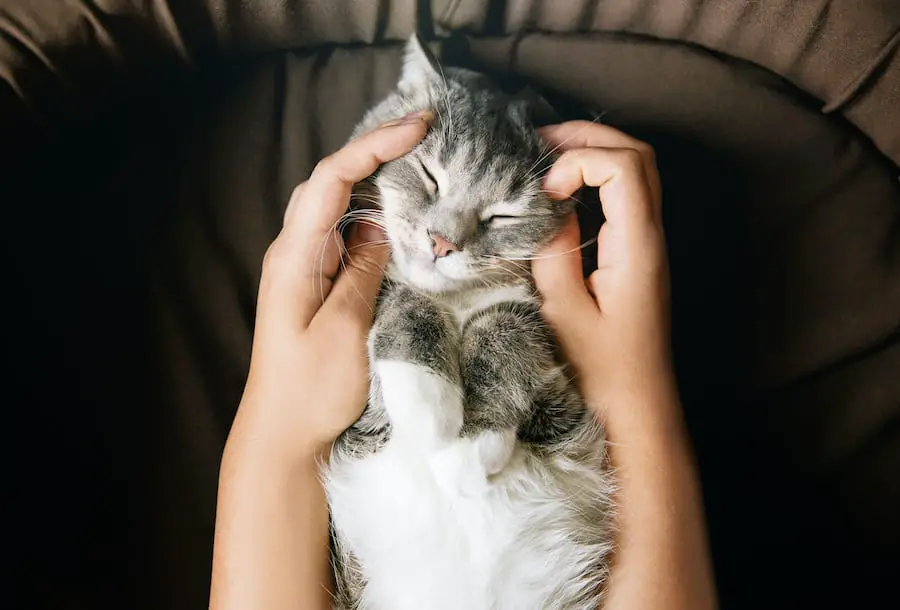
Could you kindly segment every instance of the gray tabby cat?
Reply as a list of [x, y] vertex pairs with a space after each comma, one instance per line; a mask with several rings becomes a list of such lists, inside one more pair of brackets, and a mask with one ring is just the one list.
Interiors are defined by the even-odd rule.
[[541, 190], [541, 177], [553, 161], [531, 122], [536, 103], [526, 96], [508, 97], [483, 75], [460, 69], [443, 69], [416, 37], [409, 41], [398, 89], [366, 115], [353, 136], [416, 110], [433, 109], [437, 118], [422, 143], [401, 159], [383, 165], [375, 179], [392, 254], [368, 343], [372, 377], [369, 404], [360, 419], [338, 439], [324, 475], [332, 518], [337, 608], [384, 610], [463, 610], [596, 609], [603, 598], [613, 537], [612, 477], [607, 467], [603, 431], [586, 408], [545, 324], [530, 275], [529, 259], [558, 232], [572, 204], [550, 200]]

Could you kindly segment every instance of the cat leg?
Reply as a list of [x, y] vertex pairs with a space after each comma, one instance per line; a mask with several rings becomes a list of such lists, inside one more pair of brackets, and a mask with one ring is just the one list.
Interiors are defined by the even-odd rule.
[[459, 438], [463, 420], [463, 396], [458, 363], [458, 334], [452, 314], [430, 298], [403, 287], [396, 287], [384, 296], [368, 342], [375, 389], [392, 426], [392, 437], [403, 443], [428, 451], [436, 450]]
[[332, 526], [330, 534], [331, 548], [331, 559], [334, 570], [334, 585], [332, 610], [352, 610], [359, 607], [367, 583], [361, 567], [356, 557], [353, 553], [345, 538]]
[[460, 352], [460, 362], [466, 399], [462, 435], [473, 441], [487, 475], [495, 474], [505, 467], [512, 456], [520, 430], [533, 416], [538, 396], [542, 394], [549, 376], [558, 371], [552, 339], [543, 321], [537, 304], [521, 302], [503, 302], [490, 307], [473, 316], [463, 328]]

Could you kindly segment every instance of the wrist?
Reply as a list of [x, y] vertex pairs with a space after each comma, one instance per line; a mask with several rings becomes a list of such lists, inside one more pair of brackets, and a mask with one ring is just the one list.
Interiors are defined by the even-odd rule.
[[274, 426], [264, 418], [257, 418], [239, 410], [227, 439], [222, 458], [223, 463], [246, 465], [253, 468], [269, 468], [285, 472], [306, 471], [327, 460], [332, 444], [317, 440], [311, 436], [303, 434], [295, 434], [285, 426]]
[[310, 449], [298, 448], [287, 450], [274, 446], [258, 438], [230, 435], [225, 445], [222, 455], [222, 467], [237, 467], [261, 470], [269, 470], [287, 473], [306, 471], [318, 465], [321, 461], [321, 454]]
[[586, 402], [606, 426], [613, 441], [617, 442], [620, 437], [631, 437], [629, 429], [640, 428], [643, 434], [670, 434], [675, 431], [680, 431], [683, 426], [683, 416], [675, 376], [671, 366], [664, 362], [651, 367], [642, 367], [640, 372], [634, 370], [622, 371], [603, 378], [594, 377], [583, 381], [582, 390]]

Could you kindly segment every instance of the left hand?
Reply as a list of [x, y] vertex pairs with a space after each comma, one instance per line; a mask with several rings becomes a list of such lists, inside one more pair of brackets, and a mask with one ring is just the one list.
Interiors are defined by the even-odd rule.
[[597, 188], [606, 221], [597, 234], [598, 266], [587, 280], [583, 279], [579, 228], [574, 215], [560, 234], [532, 264], [536, 284], [543, 297], [543, 314], [555, 330], [568, 359], [577, 372], [583, 394], [609, 418], [617, 416], [604, 407], [622, 404], [621, 394], [640, 395], [651, 387], [650, 379], [669, 380], [673, 377], [669, 341], [669, 276], [662, 217], [661, 186], [653, 149], [649, 145], [607, 125], [574, 121], [541, 129], [541, 136], [562, 154], [545, 177], [544, 188], [557, 198], [566, 198], [584, 185]]
[[229, 445], [249, 443], [255, 448], [293, 460], [301, 456], [323, 455], [334, 440], [359, 417], [366, 403], [369, 378], [365, 341], [372, 322], [375, 300], [390, 252], [382, 231], [365, 223], [352, 227], [343, 266], [340, 261], [344, 245], [335, 225], [348, 208], [353, 185], [369, 176], [382, 164], [408, 153], [425, 135], [431, 115], [427, 111], [390, 122], [353, 141], [317, 165], [309, 180], [296, 188], [287, 207], [283, 229], [268, 250], [263, 261], [250, 370], [242, 400], [228, 441]]

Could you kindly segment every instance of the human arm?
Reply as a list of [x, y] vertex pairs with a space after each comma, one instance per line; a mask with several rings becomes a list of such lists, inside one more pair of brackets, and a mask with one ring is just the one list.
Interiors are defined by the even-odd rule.
[[340, 237], [334, 227], [347, 208], [353, 184], [373, 173], [380, 164], [407, 153], [425, 134], [429, 117], [426, 113], [388, 124], [354, 141], [318, 165], [308, 181], [296, 189], [287, 208], [283, 229], [266, 253], [260, 284], [250, 370], [245, 390], [227, 441], [220, 471], [210, 608], [220, 610], [256, 608], [310, 610], [331, 608], [327, 503], [318, 475], [318, 461], [326, 458], [330, 443], [359, 416], [365, 404], [369, 378], [364, 343], [372, 318], [373, 305], [388, 254], [378, 232], [366, 234], [369, 227], [357, 225], [351, 233], [345, 267], [341, 266]]
[[584, 184], [598, 188], [606, 221], [598, 235], [598, 269], [585, 281], [582, 275], [579, 228], [573, 218], [561, 234], [533, 264], [535, 279], [544, 299], [544, 312], [576, 372], [585, 398], [606, 425], [612, 462], [618, 473], [619, 538], [605, 608], [615, 610], [653, 608], [703, 610], [717, 607], [699, 486], [678, 396], [670, 354], [668, 269], [661, 216], [661, 188], [651, 147], [609, 127], [577, 121], [543, 129], [543, 137], [564, 152], [545, 179], [545, 189], [555, 197], [568, 197]]

